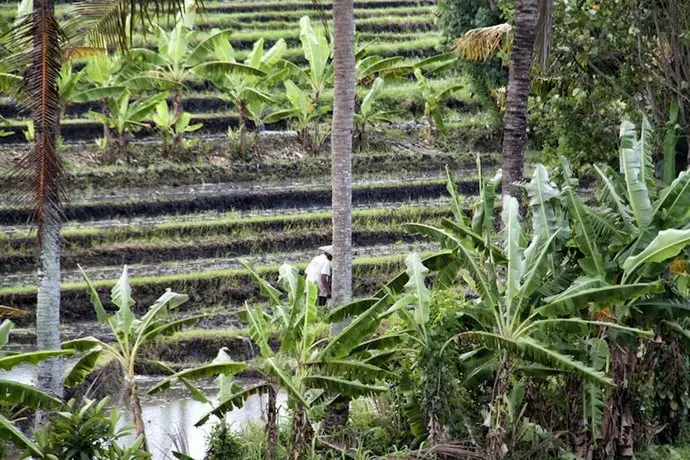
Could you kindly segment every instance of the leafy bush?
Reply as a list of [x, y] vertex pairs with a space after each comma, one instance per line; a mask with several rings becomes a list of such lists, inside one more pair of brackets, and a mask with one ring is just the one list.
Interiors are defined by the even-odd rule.
[[241, 460], [246, 458], [246, 451], [240, 437], [230, 429], [226, 422], [219, 422], [213, 428], [207, 441], [206, 460]]
[[[143, 445], [143, 437], [140, 437], [128, 447], [124, 448], [118, 445], [118, 441], [131, 434], [133, 426], [127, 425], [118, 428], [120, 414], [116, 408], [106, 409], [110, 399], [106, 398], [98, 402], [85, 400], [81, 406], [73, 399], [69, 401], [63, 411], [50, 413], [48, 423], [35, 433], [35, 441], [48, 460], [70, 460], [95, 459], [128, 460], [148, 458], [148, 454], [139, 448]], [[27, 451], [26, 456], [32, 455], [32, 451]]]

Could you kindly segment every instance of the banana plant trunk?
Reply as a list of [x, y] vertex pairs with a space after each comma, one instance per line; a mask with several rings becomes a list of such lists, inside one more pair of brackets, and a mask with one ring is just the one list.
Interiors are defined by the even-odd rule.
[[[177, 120], [183, 112], [183, 103], [182, 98], [180, 92], [175, 92], [173, 96], [173, 109], [174, 119]], [[183, 135], [182, 133], [178, 133], [174, 135], [172, 144], [171, 149], [173, 154], [178, 156], [182, 154]]]
[[277, 404], [277, 394], [272, 382], [270, 384], [268, 393], [266, 430], [266, 438], [267, 442], [266, 451], [266, 456], [267, 460], [277, 460], [277, 449], [276, 449], [278, 441]]
[[246, 115], [247, 111], [246, 109], [246, 105], [243, 101], [239, 106], [238, 111], [239, 137], [239, 151], [242, 156], [244, 156], [246, 149]]
[[528, 99], [530, 91], [530, 73], [537, 26], [537, 0], [517, 0], [514, 38], [510, 56], [509, 80], [505, 104], [504, 124], [501, 166], [503, 173], [503, 193], [519, 198], [520, 189], [516, 183], [522, 180], [524, 164], [524, 148], [526, 136], [526, 129], [528, 105]]
[[500, 366], [495, 378], [492, 403], [495, 414], [488, 434], [487, 457], [488, 460], [502, 460], [505, 456], [507, 452], [506, 439], [505, 414], [504, 400], [508, 390], [508, 380], [510, 373], [510, 366], [507, 360], [504, 358]]
[[142, 409], [136, 386], [134, 374], [128, 377], [129, 381], [129, 397], [135, 428], [136, 437], [143, 436], [143, 441], [142, 448], [145, 452], [149, 452], [148, 446], [145, 434], [145, 428]]
[[313, 431], [305, 407], [298, 403], [296, 403], [296, 407], [293, 413], [292, 420], [292, 431], [291, 448], [293, 460], [300, 460], [305, 458], [306, 454], [311, 447], [313, 435]]
[[[61, 345], [59, 326], [60, 322], [60, 226], [54, 223], [46, 223], [43, 227], [41, 240], [42, 244], [39, 257], [38, 284], [36, 318], [37, 346], [39, 350], [59, 350]], [[39, 387], [59, 397], [63, 396], [63, 369], [62, 358], [57, 357], [40, 362], [38, 377]]]

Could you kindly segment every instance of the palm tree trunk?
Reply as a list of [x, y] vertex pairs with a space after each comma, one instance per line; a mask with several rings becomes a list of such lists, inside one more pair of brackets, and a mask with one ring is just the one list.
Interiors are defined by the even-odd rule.
[[[36, 320], [37, 346], [39, 350], [59, 350], [61, 345], [59, 326], [60, 318], [60, 227], [53, 223], [46, 223], [43, 228], [42, 235], [42, 245], [39, 257], [38, 284]], [[39, 387], [50, 392], [59, 397], [63, 396], [63, 383], [62, 358], [54, 358], [42, 362], [39, 366]]]
[[[31, 51], [31, 62], [23, 82], [24, 90], [27, 94], [35, 128], [35, 144], [31, 153], [20, 162], [28, 193], [33, 197], [32, 205], [37, 219], [39, 248], [38, 269], [38, 285], [36, 315], [37, 346], [41, 350], [60, 349], [60, 227], [61, 217], [60, 206], [64, 196], [62, 188], [63, 174], [56, 145], [61, 110], [57, 82], [61, 61], [60, 33], [59, 26], [55, 18], [53, 0], [39, 0], [34, 3], [31, 22], [31, 37], [33, 44]], [[39, 368], [38, 383], [40, 388], [61, 397], [63, 392], [62, 358], [53, 358], [42, 363]], [[43, 417], [38, 417], [36, 422], [41, 423]]]
[[331, 138], [332, 174], [332, 196], [333, 230], [332, 243], [334, 247], [332, 278], [332, 300], [334, 308], [350, 301], [352, 296], [352, 144], [354, 110], [354, 100], [355, 90], [354, 23], [353, 0], [335, 0], [333, 8], [334, 12], [334, 59], [335, 75], [334, 92], [335, 96]]
[[533, 50], [536, 37], [537, 17], [537, 0], [518, 0], [516, 6], [516, 12], [515, 33], [510, 57], [509, 80], [506, 98], [505, 107], [503, 141], [501, 166], [503, 173], [503, 193], [518, 197], [519, 188], [514, 184], [522, 179], [523, 175], [528, 100], [530, 89], [530, 75]]
[[142, 409], [139, 397], [137, 392], [134, 374], [129, 377], [129, 390], [130, 402], [135, 428], [136, 437], [142, 436], [144, 437], [142, 449], [147, 452], [149, 451], [145, 434], [145, 429]]

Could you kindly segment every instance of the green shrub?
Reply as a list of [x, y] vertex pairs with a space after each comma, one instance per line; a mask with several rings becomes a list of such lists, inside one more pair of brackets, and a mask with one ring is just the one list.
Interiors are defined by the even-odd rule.
[[[120, 416], [119, 411], [114, 407], [107, 409], [109, 397], [98, 402], [85, 399], [80, 405], [73, 399], [69, 401], [61, 412], [56, 412], [49, 415], [48, 423], [35, 433], [36, 443], [47, 459], [54, 460], [108, 459], [115, 460], [130, 460], [144, 458], [148, 458], [148, 454], [140, 449], [143, 441], [142, 436], [129, 446], [125, 448], [119, 446], [118, 442], [121, 438], [131, 435], [131, 425], [118, 427]], [[31, 451], [27, 451], [25, 455], [31, 455]]]
[[247, 452], [239, 435], [233, 432], [226, 423], [221, 422], [214, 426], [207, 441], [206, 460], [240, 460], [244, 459]]

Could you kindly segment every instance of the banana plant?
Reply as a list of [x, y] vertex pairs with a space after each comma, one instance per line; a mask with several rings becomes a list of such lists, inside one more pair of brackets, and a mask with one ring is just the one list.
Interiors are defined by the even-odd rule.
[[158, 103], [152, 116], [152, 120], [157, 130], [162, 137], [163, 153], [167, 155], [184, 150], [183, 141], [182, 136], [186, 133], [190, 133], [198, 130], [204, 125], [201, 123], [190, 124], [191, 120], [191, 114], [187, 112], [183, 112], [176, 116], [174, 112], [169, 109], [168, 102], [163, 100]]
[[429, 126], [427, 134], [429, 139], [434, 138], [434, 133], [437, 129], [443, 135], [447, 135], [448, 133], [441, 111], [440, 105], [454, 92], [462, 88], [462, 84], [451, 85], [440, 91], [435, 88], [427, 77], [419, 67], [414, 72], [420, 93], [424, 102], [424, 116]]
[[[252, 120], [256, 128], [255, 135], [254, 148], [257, 152], [259, 129], [263, 120], [263, 113], [267, 105], [275, 103], [269, 92], [272, 88], [288, 74], [288, 69], [279, 69], [277, 66], [287, 48], [286, 42], [282, 39], [278, 40], [268, 51], [264, 52], [264, 39], [262, 38], [254, 43], [252, 50], [247, 56], [243, 64], [243, 69], [254, 69], [251, 73], [246, 71], [238, 72], [224, 72], [218, 75], [209, 75], [215, 85], [233, 104], [238, 111], [239, 127], [239, 151], [243, 156], [246, 152], [246, 126], [248, 117]], [[235, 52], [230, 42], [226, 40], [217, 44], [215, 52], [218, 59], [231, 62], [236, 62]]]
[[400, 113], [400, 111], [386, 111], [376, 109], [375, 102], [376, 97], [384, 87], [384, 79], [381, 77], [377, 77], [369, 90], [362, 100], [358, 113], [355, 114], [355, 135], [359, 142], [360, 149], [367, 148], [367, 126], [372, 126], [378, 123], [391, 123], [394, 116]]
[[[151, 394], [167, 388], [177, 379], [191, 388], [188, 380], [218, 374], [222, 379], [247, 367], [263, 375], [263, 382], [245, 389], [221, 380], [219, 403], [197, 423], [198, 427], [212, 416], [221, 417], [235, 407], [240, 407], [249, 396], [255, 394], [268, 394], [267, 423], [267, 458], [274, 459], [277, 440], [277, 417], [276, 396], [279, 391], [286, 392], [292, 413], [292, 435], [291, 446], [294, 458], [301, 458], [306, 449], [311, 447], [312, 431], [310, 413], [318, 407], [327, 405], [340, 395], [351, 397], [368, 396], [385, 391], [387, 387], [376, 385], [380, 379], [395, 379], [394, 375], [376, 363], [377, 354], [373, 347], [361, 347], [363, 338], [375, 331], [379, 322], [377, 316], [367, 315], [356, 319], [336, 337], [320, 337], [319, 331], [328, 331], [317, 305], [317, 286], [301, 277], [297, 268], [287, 264], [281, 265], [279, 281], [287, 296], [264, 279], [249, 265], [245, 264], [265, 297], [269, 300], [270, 308], [269, 313], [258, 307], [246, 306], [244, 313], [250, 336], [260, 353], [250, 363], [231, 363], [225, 359], [224, 365], [214, 363], [181, 372], [169, 377], [151, 389]], [[277, 352], [271, 345], [271, 337], [277, 337], [280, 346]], [[366, 359], [360, 356], [365, 352], [370, 353]], [[199, 395], [199, 391], [193, 390], [193, 394]]]
[[[21, 408], [42, 409], [57, 409], [61, 407], [63, 401], [32, 386], [10, 380], [0, 379], [0, 394], [2, 401]], [[62, 356], [71, 356], [75, 352], [71, 350], [43, 351], [16, 353], [5, 349], [8, 343], [13, 324], [10, 320], [5, 320], [0, 325], [0, 370], [10, 371], [17, 365], [29, 364], [35, 365], [46, 359]], [[5, 439], [11, 440], [19, 448], [29, 451], [38, 458], [42, 458], [43, 454], [38, 446], [24, 435], [10, 419], [0, 413], [0, 431]]]
[[148, 451], [145, 435], [145, 429], [141, 406], [137, 390], [135, 368], [142, 348], [159, 337], [173, 334], [195, 323], [207, 315], [196, 315], [180, 319], [174, 319], [169, 316], [173, 311], [188, 300], [188, 296], [168, 290], [152, 304], [141, 318], [137, 318], [132, 308], [135, 304], [132, 294], [126, 265], [120, 277], [111, 290], [110, 300], [117, 310], [114, 314], [108, 314], [96, 289], [80, 267], [90, 299], [99, 322], [107, 324], [110, 328], [116, 341], [113, 345], [93, 337], [80, 338], [62, 343], [62, 349], [79, 353], [79, 359], [65, 379], [65, 386], [70, 387], [78, 386], [94, 369], [102, 354], [116, 360], [123, 370], [128, 387], [130, 401], [137, 437], [142, 436], [144, 440], [142, 446], [143, 450]]
[[[489, 447], [491, 453], [503, 450], [504, 436], [502, 429], [506, 416], [504, 404], [509, 385], [508, 375], [514, 372], [570, 373], [599, 387], [613, 387], [613, 380], [604, 373], [562, 351], [564, 346], [574, 351], [580, 340], [567, 344], [553, 341], [553, 332], [579, 328], [584, 334], [591, 330], [604, 330], [650, 337], [653, 332], [624, 326], [615, 322], [591, 320], [579, 315], [562, 314], [553, 308], [562, 301], [562, 293], [558, 294], [564, 263], [553, 268], [549, 256], [563, 250], [563, 242], [559, 238], [560, 228], [548, 236], [543, 232], [530, 235], [524, 232], [520, 223], [518, 201], [506, 194], [502, 202], [500, 245], [494, 242], [493, 205], [499, 178], [488, 182], [482, 181], [482, 193], [478, 200], [480, 212], [475, 211], [473, 226], [468, 226], [464, 218], [452, 220], [444, 218], [441, 229], [423, 224], [406, 224], [408, 231], [433, 238], [446, 251], [452, 251], [455, 274], [441, 276], [447, 280], [455, 280], [459, 273], [476, 300], [467, 303], [462, 311], [465, 322], [464, 330], [457, 333], [457, 339], [471, 348], [466, 354], [472, 361], [472, 367], [478, 370], [493, 369], [495, 377], [495, 390], [491, 416], [492, 443]], [[616, 298], [639, 298], [657, 288], [656, 283], [634, 283], [621, 290], [609, 291], [601, 288], [600, 300]], [[421, 304], [425, 297], [418, 297], [415, 302]], [[526, 248], [523, 243], [530, 239], [530, 245]], [[454, 188], [450, 183], [448, 189], [453, 192]], [[424, 271], [417, 271], [419, 277]]]
[[332, 49], [322, 28], [314, 29], [309, 16], [305, 16], [300, 19], [300, 38], [303, 54], [308, 64], [307, 70], [285, 61], [280, 64], [288, 70], [291, 78], [285, 81], [286, 95], [290, 104], [290, 108], [276, 111], [266, 117], [266, 124], [287, 119], [297, 119], [297, 129], [305, 149], [314, 153], [318, 152], [329, 133], [320, 133], [320, 119], [332, 110], [332, 105], [323, 103], [323, 97], [327, 90], [332, 87], [334, 74], [332, 59]]
[[117, 158], [129, 158], [129, 146], [133, 134], [145, 128], [150, 128], [149, 124], [145, 122], [152, 114], [156, 107], [161, 101], [165, 101], [168, 94], [164, 92], [147, 99], [141, 99], [131, 102], [131, 93], [127, 88], [116, 98], [108, 98], [108, 115], [101, 113], [93, 112], [89, 112], [90, 117], [108, 127], [117, 134], [116, 145]]
[[228, 41], [231, 34], [230, 30], [214, 31], [194, 47], [189, 46], [192, 35], [192, 30], [189, 26], [189, 16], [179, 17], [172, 31], [167, 31], [160, 27], [156, 30], [157, 38], [157, 51], [142, 48], [130, 50], [130, 58], [140, 63], [140, 74], [128, 81], [128, 86], [143, 89], [155, 88], [160, 89], [167, 89], [172, 91], [172, 111], [176, 118], [184, 111], [182, 96], [182, 91], [187, 83], [197, 78], [212, 79], [229, 72], [240, 72], [257, 75], [264, 74], [257, 69], [228, 60], [221, 60], [213, 59], [215, 51], [218, 45]]

